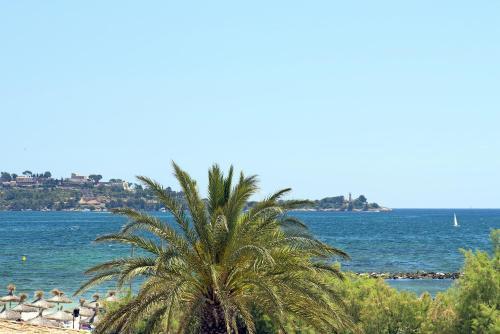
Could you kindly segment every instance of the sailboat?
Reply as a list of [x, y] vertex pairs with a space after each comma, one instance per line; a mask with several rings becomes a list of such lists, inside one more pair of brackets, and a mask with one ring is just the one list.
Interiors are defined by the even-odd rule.
[[455, 212], [454, 214], [454, 225], [452, 226], [457, 227], [459, 226], [457, 218]]

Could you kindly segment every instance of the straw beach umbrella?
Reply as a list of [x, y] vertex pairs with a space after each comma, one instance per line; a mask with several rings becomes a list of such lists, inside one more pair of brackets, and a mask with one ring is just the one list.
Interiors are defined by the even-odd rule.
[[9, 284], [7, 287], [8, 293], [6, 296], [0, 297], [0, 301], [3, 302], [8, 302], [10, 308], [12, 302], [19, 302], [20, 298], [18, 296], [14, 295], [14, 291], [16, 290], [16, 286], [13, 284]]
[[17, 321], [17, 320], [21, 319], [21, 313], [16, 311], [11, 310], [7, 310], [5, 304], [3, 308], [3, 309], [0, 313], [0, 319], [3, 320], [13, 320]]
[[40, 310], [40, 312], [38, 316], [34, 318], [27, 321], [26, 322], [26, 323], [35, 325], [44, 326], [60, 327], [58, 323], [54, 321], [47, 319], [42, 316], [42, 310]]
[[117, 295], [116, 296], [116, 291], [112, 290], [110, 291], [108, 291], [108, 297], [105, 298], [105, 301], [108, 302], [117, 302], [119, 299]]
[[[91, 308], [85, 307], [84, 304], [86, 304], [85, 301], [86, 303], [85, 299], [81, 298], [80, 301], [80, 306], [78, 307], [80, 316], [83, 317], [90, 317], [94, 315], [95, 314], [95, 310]], [[72, 313], [72, 311], [66, 310], [66, 312]]]
[[101, 304], [99, 300], [100, 298], [99, 293], [98, 295], [97, 293], [92, 296], [93, 297], [93, 301], [88, 303], [85, 303], [84, 306], [89, 308], [96, 309], [101, 308]]
[[47, 319], [65, 322], [66, 321], [71, 321], [73, 320], [73, 316], [70, 314], [69, 314], [62, 310], [60, 310], [53, 313], [45, 315], [43, 316]]
[[64, 297], [64, 292], [61, 291], [57, 289], [53, 289], [51, 292], [53, 295], [54, 296], [46, 300], [48, 301], [46, 302], [55, 303], [56, 303], [58, 307], [60, 303], [72, 303], [72, 300], [65, 296]]
[[92, 315], [92, 316], [80, 319], [80, 324], [87, 325], [93, 324], [98, 321], [98, 316], [96, 312]]
[[31, 303], [25, 305], [27, 305], [41, 310], [45, 309], [48, 309], [54, 307], [55, 305], [43, 299], [43, 291], [36, 291], [35, 294], [36, 299]]
[[94, 321], [95, 316], [94, 315], [90, 317], [81, 318], [80, 320], [80, 324], [85, 325], [89, 325], [95, 322]]
[[12, 308], [13, 311], [20, 312], [36, 312], [39, 310], [36, 308], [25, 304], [25, 300], [27, 299], [27, 295], [23, 293], [19, 295], [20, 299], [19, 304]]

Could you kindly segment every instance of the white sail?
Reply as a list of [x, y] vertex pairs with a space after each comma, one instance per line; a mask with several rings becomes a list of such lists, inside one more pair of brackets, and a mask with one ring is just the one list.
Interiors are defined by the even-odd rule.
[[458, 224], [457, 218], [455, 212], [454, 215], [454, 226], [456, 227], [460, 226]]

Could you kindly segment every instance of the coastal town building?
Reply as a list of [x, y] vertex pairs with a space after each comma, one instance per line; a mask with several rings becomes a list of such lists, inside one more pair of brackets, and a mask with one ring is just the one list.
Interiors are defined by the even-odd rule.
[[16, 177], [15, 181], [17, 186], [29, 185], [33, 185], [37, 183], [36, 179], [31, 176], [25, 175], [20, 175]]
[[1, 183], [3, 185], [1, 186], [8, 187], [15, 187], [16, 185], [16, 181], [14, 180], [10, 181], [6, 181]]
[[83, 175], [80, 175], [76, 173], [72, 173], [70, 178], [67, 178], [66, 181], [77, 184], [81, 184], [88, 183], [89, 181], [88, 177]]
[[106, 208], [104, 200], [100, 200], [96, 198], [88, 198], [82, 197], [79, 201], [78, 203], [80, 207], [84, 208], [95, 209], [104, 209]]

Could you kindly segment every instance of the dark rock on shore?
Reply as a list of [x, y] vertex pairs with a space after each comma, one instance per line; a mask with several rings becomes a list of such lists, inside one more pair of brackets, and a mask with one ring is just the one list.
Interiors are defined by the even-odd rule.
[[388, 273], [372, 272], [370, 273], [355, 273], [359, 276], [365, 276], [373, 278], [394, 279], [458, 279], [462, 273], [456, 272], [451, 272], [447, 273], [439, 272], [402, 272]]

